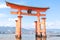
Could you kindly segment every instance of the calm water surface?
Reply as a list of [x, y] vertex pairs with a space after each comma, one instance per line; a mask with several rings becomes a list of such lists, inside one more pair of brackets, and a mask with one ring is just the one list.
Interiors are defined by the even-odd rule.
[[49, 36], [49, 34], [47, 38], [35, 38], [34, 34], [24, 34], [22, 35], [22, 39], [15, 39], [15, 34], [0, 34], [0, 40], [60, 40], [60, 37], [53, 36]]

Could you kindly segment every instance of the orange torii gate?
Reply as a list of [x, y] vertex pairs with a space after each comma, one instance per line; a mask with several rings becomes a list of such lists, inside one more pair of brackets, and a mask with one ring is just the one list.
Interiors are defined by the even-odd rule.
[[[41, 26], [40, 17], [42, 16], [46, 16], [46, 14], [42, 14], [39, 12], [44, 12], [49, 8], [41, 8], [37, 7], [25, 6], [12, 3], [8, 2], [6, 2], [6, 5], [12, 8], [13, 9], [17, 9], [19, 11], [17, 12], [11, 12], [11, 14], [17, 14], [18, 16], [18, 20], [16, 20], [16, 36], [17, 38], [21, 38], [21, 25], [22, 15], [32, 16], [36, 16], [37, 18], [37, 22], [35, 21], [37, 31], [36, 29], [36, 33], [38, 33], [36, 35], [40, 37], [42, 32], [45, 33], [45, 35], [42, 36], [46, 36], [46, 32], [47, 31], [43, 31], [41, 30]], [[28, 13], [21, 12], [21, 10], [26, 10], [27, 12]], [[42, 19], [44, 23], [43, 23], [45, 26], [45, 20], [44, 22], [45, 18], [42, 18]], [[30, 12], [35, 11], [38, 13], [35, 14]], [[46, 27], [43, 28], [46, 30]]]

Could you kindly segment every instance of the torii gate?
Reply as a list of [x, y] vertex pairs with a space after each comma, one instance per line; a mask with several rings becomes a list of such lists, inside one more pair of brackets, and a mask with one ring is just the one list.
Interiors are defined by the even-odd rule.
[[[44, 35], [43, 36], [46, 36], [46, 27], [44, 27], [44, 30], [41, 30], [41, 22], [40, 22], [40, 18], [41, 16], [46, 16], [46, 14], [42, 14], [40, 12], [45, 12], [47, 9], [49, 9], [49, 8], [39, 8], [39, 7], [23, 6], [23, 5], [14, 4], [14, 3], [6, 2], [6, 5], [12, 8], [12, 9], [17, 9], [18, 10], [18, 12], [11, 12], [11, 14], [17, 14], [18, 15], [18, 20], [16, 20], [16, 36], [17, 38], [21, 38], [21, 20], [22, 20], [22, 15], [27, 15], [27, 16], [36, 16], [37, 17], [37, 22], [35, 20], [36, 28], [37, 30], [36, 30], [37, 34], [36, 34], [39, 37], [41, 36], [41, 33], [44, 33]], [[21, 12], [21, 10], [27, 10], [27, 13], [23, 13], [23, 12]], [[31, 13], [32, 11], [36, 11], [37, 13], [36, 14]], [[43, 24], [45, 26], [45, 21], [44, 20], [45, 20], [45, 18], [42, 18], [44, 23]], [[45, 30], [45, 31], [44, 31]]]

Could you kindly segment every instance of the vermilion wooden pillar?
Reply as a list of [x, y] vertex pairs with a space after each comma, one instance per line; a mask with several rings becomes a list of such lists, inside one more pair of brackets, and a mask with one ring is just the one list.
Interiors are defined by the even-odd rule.
[[21, 38], [21, 24], [22, 16], [18, 16], [18, 20], [16, 20], [16, 38]]
[[42, 34], [43, 32], [42, 36], [43, 34], [43, 37], [46, 37], [46, 18], [42, 18], [42, 22], [43, 28]]
[[21, 13], [22, 12], [18, 11], [18, 20], [16, 20], [16, 38], [21, 38], [21, 26], [22, 18]]
[[37, 38], [37, 21], [33, 22], [35, 23], [35, 35]]

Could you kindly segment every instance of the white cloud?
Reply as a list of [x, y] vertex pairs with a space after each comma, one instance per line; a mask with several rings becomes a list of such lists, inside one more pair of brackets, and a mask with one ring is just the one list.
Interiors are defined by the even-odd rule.
[[8, 8], [10, 7], [6, 6], [6, 4], [0, 4], [0, 8]]
[[15, 19], [17, 18], [7, 18], [9, 19], [2, 21], [1, 19], [0, 24], [0, 26], [3, 26], [8, 27], [6, 26], [11, 27], [15, 27], [16, 26], [15, 23]]
[[54, 21], [52, 22], [47, 22], [46, 27], [47, 25], [47, 29], [60, 29], [60, 21]]
[[[11, 27], [16, 26], [15, 20], [17, 20], [17, 18], [8, 18], [8, 20], [4, 21], [0, 21], [0, 26], [10, 26]], [[60, 21], [58, 20], [56, 21], [46, 22], [46, 28], [49, 29], [60, 29]], [[23, 22], [22, 20], [22, 28], [26, 28], [27, 29], [31, 28], [35, 28], [35, 27], [34, 23]], [[4, 15], [2, 14], [0, 14], [0, 15]]]
[[8, 18], [8, 21], [13, 21], [17, 20], [17, 18]]
[[8, 26], [12, 27], [16, 26], [16, 24], [15, 20], [17, 20], [17, 18], [8, 18], [8, 21], [6, 25], [4, 26]]

